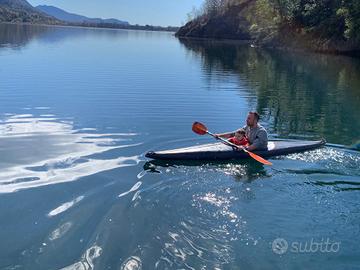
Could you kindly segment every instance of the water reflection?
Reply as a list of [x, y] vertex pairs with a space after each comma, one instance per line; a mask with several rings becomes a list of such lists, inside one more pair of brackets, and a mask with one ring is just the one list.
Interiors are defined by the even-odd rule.
[[35, 25], [30, 25], [10, 24], [6, 24], [0, 23], [0, 48], [2, 47], [19, 48], [25, 45], [34, 39], [48, 32], [49, 28], [43, 26]]
[[257, 110], [264, 116], [263, 120], [269, 124], [270, 131], [284, 137], [325, 137], [328, 142], [351, 145], [359, 141], [360, 123], [357, 118], [360, 113], [360, 60], [348, 57], [286, 52], [281, 51], [257, 49], [244, 45], [227, 44], [216, 42], [181, 40], [182, 44], [196, 57], [200, 56], [206, 73], [211, 77], [220, 77], [227, 72], [232, 72], [238, 75], [241, 83], [248, 87], [239, 87], [242, 96], [248, 95], [250, 104], [256, 102]]
[[[218, 50], [222, 56], [203, 54], [191, 49], [186, 51], [193, 54], [197, 61], [186, 61], [175, 40], [151, 42], [151, 37], [138, 40], [141, 34], [129, 32], [130, 42], [108, 42], [103, 31], [94, 31], [92, 39], [69, 28], [75, 42], [58, 36], [64, 42], [48, 49], [46, 41], [56, 40], [56, 34], [45, 33], [38, 35], [22, 53], [11, 52], [8, 59], [1, 57], [4, 62], [1, 103], [2, 112], [17, 112], [0, 116], [0, 192], [23, 191], [9, 194], [1, 194], [0, 231], [0, 268], [43, 269], [113, 269], [140, 268], [177, 269], [182, 268], [230, 269], [234, 268], [275, 269], [295, 268], [293, 256], [274, 257], [268, 242], [281, 235], [293, 241], [335, 235], [345, 243], [337, 257], [317, 256], [316, 262], [311, 261], [312, 255], [301, 256], [299, 264], [316, 268], [327, 266], [329, 260], [340, 269], [344, 265], [343, 257], [350, 258], [350, 264], [358, 265], [357, 249], [359, 210], [359, 191], [338, 192], [337, 188], [358, 188], [360, 153], [351, 154], [327, 147], [315, 151], [276, 158], [271, 168], [249, 161], [227, 164], [173, 165], [166, 167], [155, 165], [149, 168], [159, 173], [141, 170], [139, 154], [166, 143], [176, 148], [197, 140], [188, 128], [194, 118], [200, 118], [219, 129], [226, 127], [225, 118], [230, 122], [239, 118], [237, 114], [230, 119], [229, 109], [234, 109], [241, 114], [254, 104], [264, 108], [270, 128], [284, 135], [293, 133], [312, 136], [303, 126], [304, 115], [290, 115], [289, 121], [300, 119], [298, 124], [286, 124], [286, 110], [273, 117], [274, 108], [287, 109], [286, 104], [273, 91], [265, 92], [264, 85], [287, 88], [291, 80], [286, 62], [279, 64], [280, 59], [287, 58], [255, 50], [242, 50], [233, 45]], [[308, 99], [314, 102], [313, 112], [321, 112], [327, 102], [335, 100], [333, 96], [315, 97], [311, 92]], [[203, 76], [204, 72], [221, 80], [212, 81], [214, 87], [209, 87]], [[276, 81], [269, 75], [284, 73], [285, 80]], [[76, 180], [76, 182], [39, 188], [34, 187]], [[220, 103], [227, 104], [233, 101], [229, 106], [222, 106], [224, 113], [216, 114]], [[116, 169], [88, 177], [77, 178], [112, 168]], [[199, 58], [204, 60], [204, 70], [198, 68]], [[300, 108], [289, 108], [287, 113], [301, 112]], [[293, 91], [294, 99], [307, 96]], [[171, 59], [172, 69], [167, 68], [169, 63], [158, 60]], [[26, 74], [23, 79], [19, 81], [15, 74]], [[122, 129], [141, 133], [119, 133]], [[237, 99], [233, 88], [242, 96]], [[314, 125], [314, 119], [309, 119], [309, 125]], [[262, 62], [269, 70], [259, 67]], [[311, 83], [303, 78], [304, 86]], [[33, 107], [38, 104], [51, 107]], [[323, 127], [331, 127], [327, 122]]]
[[[59, 27], [53, 26], [33, 25], [11, 24], [0, 24], [0, 47], [6, 47], [14, 49], [22, 48], [31, 42], [35, 40], [45, 41], [47, 43], [56, 43], [67, 38], [84, 38], [85, 36], [93, 31], [93, 29], [85, 29], [74, 27]], [[104, 30], [103, 32], [99, 31], [100, 35], [102, 32], [111, 36], [111, 34], [115, 35], [119, 32]], [[120, 32], [122, 33], [126, 35], [126, 32]]]
[[[106, 157], [106, 153], [123, 148], [134, 147], [142, 143], [131, 143], [132, 138], [138, 134], [132, 133], [115, 133], [99, 134], [89, 130], [75, 130], [71, 121], [58, 119], [53, 116], [41, 116], [37, 117], [30, 114], [7, 114], [0, 122], [0, 154], [1, 158], [0, 187], [0, 193], [14, 192], [18, 190], [65, 182], [77, 180], [81, 177], [116, 168], [137, 165], [140, 161], [139, 156], [124, 156]], [[77, 202], [71, 202], [53, 211], [48, 215], [54, 215]]]
[[[54, 26], [34, 25], [11, 24], [1, 23], [0, 26], [0, 49], [2, 47], [15, 49], [19, 49], [36, 40], [50, 44], [54, 44], [58, 45], [59, 42], [69, 39], [74, 40], [75, 38], [80, 40], [88, 37], [92, 37], [95, 33], [98, 39], [105, 38], [111, 41], [117, 42], [119, 38], [124, 39], [128, 39], [129, 35], [129, 30], [113, 29], [99, 29], [75, 27]], [[132, 39], [137, 38], [141, 39], [145, 37], [153, 39], [157, 39], [169, 35], [169, 33], [159, 32], [133, 31], [130, 31]]]

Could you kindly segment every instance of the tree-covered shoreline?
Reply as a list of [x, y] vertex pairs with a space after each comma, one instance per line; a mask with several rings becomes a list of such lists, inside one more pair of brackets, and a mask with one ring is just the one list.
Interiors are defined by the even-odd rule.
[[201, 10], [193, 10], [189, 17], [189, 22], [178, 30], [177, 37], [198, 38], [251, 40], [251, 42], [261, 45], [277, 47], [303, 49], [321, 52], [357, 54], [360, 50], [360, 1], [356, 0], [271, 0], [205, 0]]

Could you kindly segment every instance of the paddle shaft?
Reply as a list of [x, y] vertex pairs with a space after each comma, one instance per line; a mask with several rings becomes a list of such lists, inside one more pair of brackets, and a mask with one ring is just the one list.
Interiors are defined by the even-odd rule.
[[224, 139], [224, 138], [216, 136], [212, 133], [208, 131], [205, 132], [215, 138], [220, 140], [226, 144], [237, 148], [246, 152], [247, 153], [249, 152], [243, 147], [232, 143], [227, 140]]

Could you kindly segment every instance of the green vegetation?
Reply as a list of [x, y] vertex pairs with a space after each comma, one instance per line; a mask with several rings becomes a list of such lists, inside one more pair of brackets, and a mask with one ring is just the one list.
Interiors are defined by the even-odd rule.
[[21, 23], [29, 23], [50, 24], [57, 24], [61, 22], [59, 21], [54, 18], [41, 13], [30, 9], [16, 8], [12, 8], [0, 5], [0, 22]]
[[[250, 35], [252, 39], [261, 43], [265, 43], [269, 42], [273, 45], [298, 45], [298, 47], [310, 47], [315, 50], [324, 51], [352, 51], [359, 50], [360, 46], [360, 0], [205, 0], [201, 9], [192, 11], [188, 16], [191, 21], [181, 29], [179, 36], [194, 36], [198, 33], [202, 33], [202, 37], [214, 37], [206, 27], [213, 24], [211, 22], [215, 20], [219, 22], [220, 17], [224, 20], [229, 20], [229, 16], [241, 26], [246, 26], [246, 32]], [[201, 28], [206, 31], [195, 30], [200, 24], [195, 27], [194, 22], [201, 22]], [[221, 34], [217, 33], [216, 38], [222, 38]], [[228, 38], [229, 32], [224, 35]]]
[[339, 39], [359, 41], [360, 39], [360, 2], [357, 0], [316, 0], [298, 0], [294, 1], [284, 0], [271, 1], [277, 2], [276, 8], [279, 10], [279, 14], [281, 18], [281, 22], [284, 23], [290, 24], [305, 31], [320, 33], [325, 37]]
[[[262, 27], [266, 26], [271, 28], [285, 25], [293, 27], [301, 31], [322, 33], [324, 36], [337, 39], [342, 38], [347, 40], [352, 39], [358, 41], [360, 40], [360, 1], [356, 0], [249, 0], [205, 0], [200, 11], [193, 10], [192, 14], [199, 16], [218, 16], [238, 5], [254, 3], [253, 5], [247, 12], [246, 16], [252, 24], [253, 29], [258, 27]], [[196, 17], [190, 15], [193, 20]]]

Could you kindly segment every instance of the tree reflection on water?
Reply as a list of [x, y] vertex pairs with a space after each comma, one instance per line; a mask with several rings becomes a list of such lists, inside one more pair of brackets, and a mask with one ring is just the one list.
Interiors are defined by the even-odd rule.
[[247, 84], [239, 90], [246, 91], [256, 96], [257, 110], [264, 116], [263, 120], [269, 124], [270, 131], [281, 137], [314, 138], [325, 137], [328, 142], [348, 145], [356, 143], [359, 139], [360, 129], [360, 122], [357, 118], [360, 113], [360, 63], [359, 59], [349, 57], [309, 53], [284, 51], [256, 48], [247, 45], [228, 42], [217, 42], [193, 40], [179, 40], [196, 58], [200, 56], [207, 76], [217, 76], [219, 74], [211, 71], [219, 68], [227, 72], [232, 72], [238, 76], [241, 82]]

